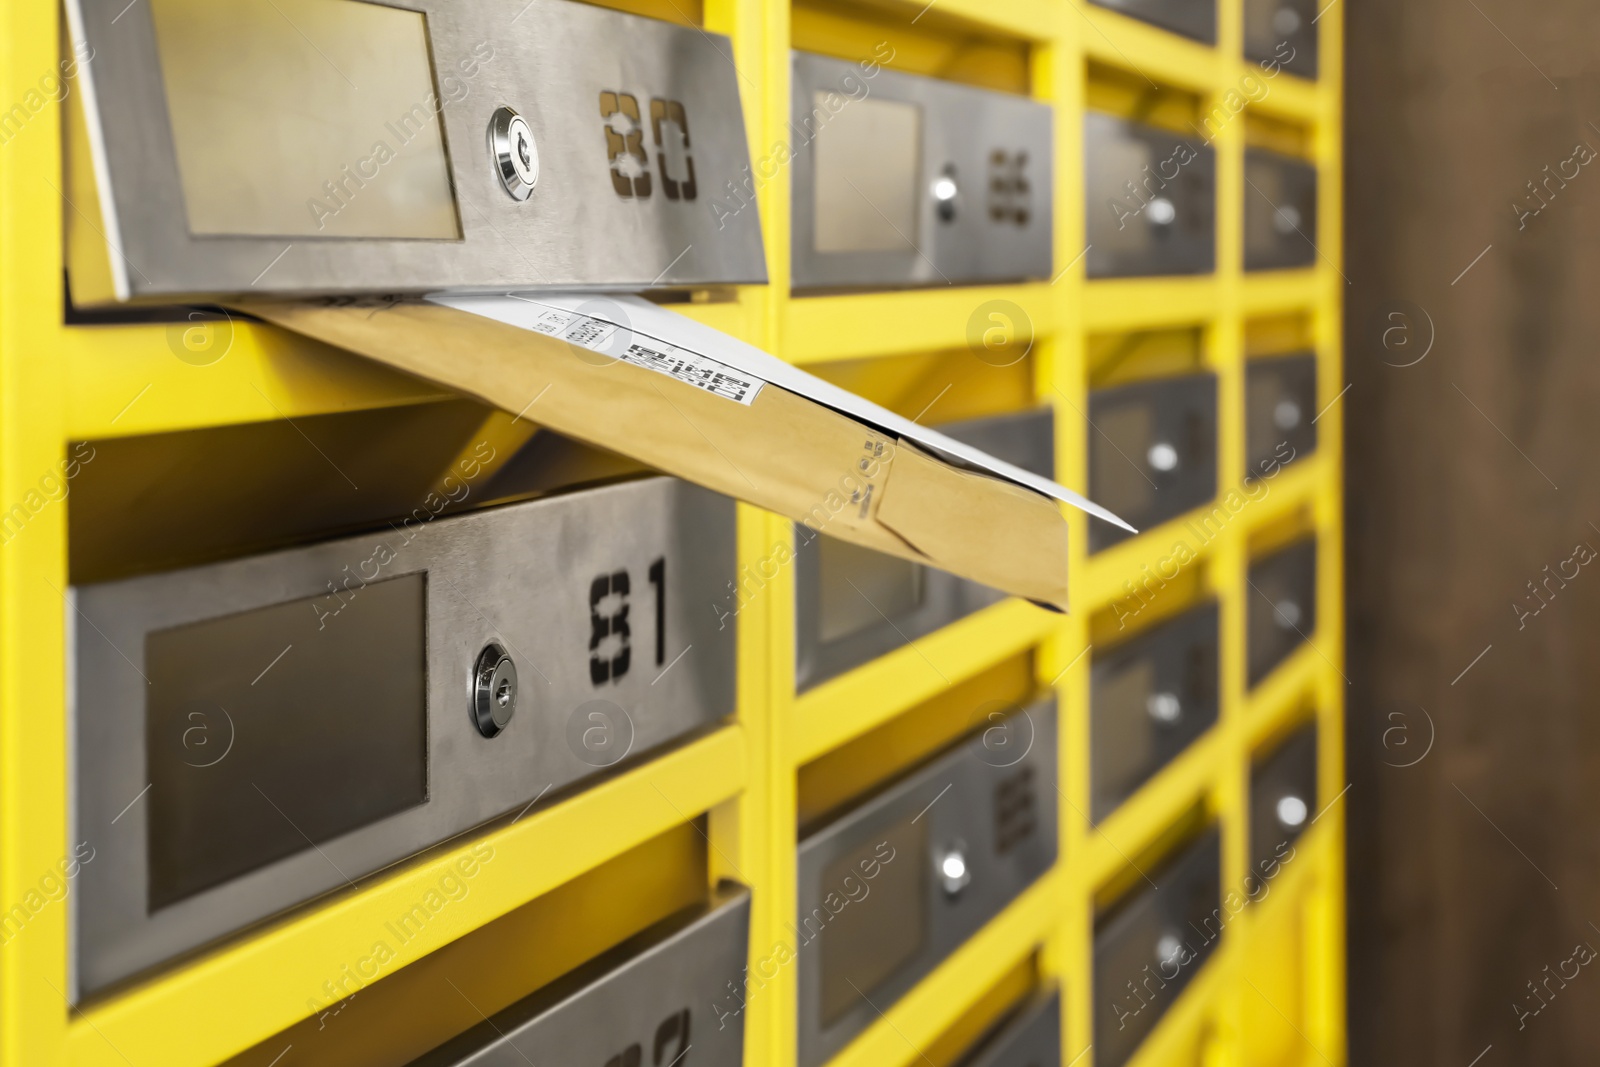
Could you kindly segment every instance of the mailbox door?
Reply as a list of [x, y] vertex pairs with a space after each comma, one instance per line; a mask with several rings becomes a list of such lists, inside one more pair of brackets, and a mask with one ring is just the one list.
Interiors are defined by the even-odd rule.
[[1195, 609], [1095, 659], [1092, 671], [1090, 744], [1091, 816], [1096, 822], [1102, 820], [1213, 725], [1218, 718], [1218, 609], [1214, 603]]
[[1091, 0], [1097, 4], [1204, 43], [1215, 44], [1217, 37], [1217, 13], [1215, 0]]
[[1060, 1067], [1062, 1034], [1060, 994], [1057, 989], [1037, 992], [1011, 1014], [966, 1057], [959, 1062], [959, 1067]]
[[1208, 273], [1215, 268], [1215, 152], [1198, 136], [1185, 136], [1091, 111], [1085, 115], [1085, 179], [1087, 234], [1086, 270], [1090, 278]]
[[1247, 476], [1258, 477], [1273, 470], [1275, 464], [1282, 465], [1313, 452], [1317, 441], [1314, 420], [1317, 416], [1317, 371], [1315, 354], [1309, 353], [1252, 360], [1246, 367], [1246, 430]]
[[1252, 563], [1247, 577], [1251, 586], [1247, 600], [1247, 630], [1249, 681], [1252, 686], [1258, 683], [1315, 631], [1316, 623], [1316, 542], [1309, 538]]
[[1250, 806], [1251, 879], [1269, 879], [1276, 868], [1318, 811], [1317, 773], [1317, 730], [1314, 722], [1299, 729], [1257, 764], [1252, 770]]
[[1094, 940], [1094, 1041], [1096, 1067], [1122, 1067], [1197, 974], [1219, 942], [1224, 926], [1220, 893], [1220, 833], [1214, 826], [1151, 875], [1151, 882], [1141, 880], [1097, 922]]
[[743, 1063], [744, 991], [742, 986], [747, 960], [750, 892], [725, 883], [712, 902], [672, 917], [611, 950], [549, 986], [500, 1011], [477, 1026], [411, 1063], [408, 1067], [526, 1067], [529, 1063], [597, 1067], [614, 1064], [629, 1067], [738, 1067]]
[[[1134, 383], [1090, 392], [1088, 443], [1090, 496], [1143, 531], [1212, 499], [1216, 493], [1217, 407], [1217, 379], [1210, 372]], [[1108, 523], [1094, 522], [1089, 529], [1091, 553], [1120, 542], [1132, 534]]]
[[1251, 271], [1311, 266], [1316, 262], [1317, 208], [1317, 180], [1315, 168], [1307, 162], [1264, 149], [1250, 148], [1245, 155], [1244, 225], [1245, 233], [1244, 267]]
[[[372, 872], [731, 713], [734, 700], [734, 629], [705, 608], [724, 594], [735, 573], [733, 501], [672, 478], [647, 479], [428, 522], [411, 521], [365, 535], [201, 567], [71, 589], [75, 837], [96, 847], [74, 899], [77, 988], [90, 993]], [[479, 676], [492, 645], [511, 665]]]
[[[796, 688], [801, 692], [901, 647], [1004, 598], [1001, 592], [949, 574], [834, 539], [797, 524], [795, 530], [796, 620]], [[941, 425], [941, 431], [1015, 465], [1053, 479], [1054, 427], [1053, 410], [1046, 407], [1023, 412]]]
[[[793, 229], [792, 284], [795, 289], [946, 284], [1052, 278], [1052, 108], [1024, 97], [885, 70], [872, 61], [858, 63], [796, 51], [793, 56], [792, 133]], [[782, 163], [757, 160], [758, 168]]]
[[[799, 908], [795, 930], [799, 970], [799, 1062], [804, 1067], [823, 1064], [1053, 865], [1057, 850], [1056, 708], [1052, 698], [1014, 713], [1003, 725], [989, 724], [955, 747], [804, 837], [799, 846]], [[997, 730], [1006, 736], [1006, 744], [994, 744]]]
[[1247, 58], [1263, 64], [1278, 63], [1285, 71], [1307, 78], [1316, 79], [1318, 72], [1318, 42], [1316, 22], [1319, 16], [1317, 0], [1244, 0], [1244, 45]]

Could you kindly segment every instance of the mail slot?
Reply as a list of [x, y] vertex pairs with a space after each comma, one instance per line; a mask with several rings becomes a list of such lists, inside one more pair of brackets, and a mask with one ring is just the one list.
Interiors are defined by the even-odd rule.
[[1217, 13], [1215, 0], [1091, 0], [1095, 4], [1130, 16], [1204, 43], [1215, 44], [1217, 37]]
[[1198, 973], [1222, 936], [1219, 830], [1213, 826], [1160, 868], [1147, 870], [1149, 881], [1142, 879], [1097, 921], [1094, 939], [1094, 1060], [1096, 1067], [1122, 1067]]
[[[796, 623], [796, 686], [801, 692], [1003, 599], [1002, 593], [982, 585], [816, 533], [804, 525], [795, 526]], [[1054, 422], [1052, 409], [1043, 407], [1020, 413], [975, 419], [939, 426], [942, 432], [1043, 477], [1054, 478]]]
[[1314, 452], [1317, 440], [1314, 421], [1317, 417], [1317, 368], [1315, 354], [1309, 353], [1252, 360], [1246, 366], [1246, 448], [1248, 455], [1247, 476], [1258, 477], [1275, 471], [1275, 465], [1281, 465]]
[[1316, 541], [1307, 539], [1250, 564], [1248, 579], [1251, 586], [1247, 596], [1249, 682], [1252, 686], [1258, 683], [1316, 630]]
[[1319, 17], [1317, 0], [1244, 0], [1244, 45], [1246, 57], [1259, 63], [1278, 63], [1286, 71], [1307, 78], [1316, 78], [1318, 73], [1318, 42], [1316, 22]]
[[460, 1036], [413, 1061], [408, 1067], [528, 1067], [529, 1063], [631, 1067], [736, 1067], [743, 1063], [743, 1001], [731, 991], [740, 986], [746, 966], [750, 899], [749, 890], [724, 882], [711, 902], [672, 916], [540, 990], [496, 1013]]
[[792, 286], [797, 289], [944, 284], [1052, 277], [1052, 108], [1026, 98], [883, 69], [877, 65], [797, 52], [793, 54], [792, 124]]
[[[1090, 496], [1135, 526], [1144, 530], [1212, 499], [1216, 491], [1216, 444], [1217, 380], [1214, 374], [1204, 373], [1140, 382], [1095, 390], [1090, 393], [1087, 437]], [[1091, 552], [1104, 549], [1132, 535], [1106, 522], [1090, 523], [1089, 538]]]
[[1316, 260], [1317, 210], [1317, 178], [1315, 168], [1309, 163], [1265, 149], [1251, 148], [1245, 152], [1244, 266], [1246, 270], [1283, 269], [1313, 265]]
[[1062, 1037], [1060, 995], [1057, 989], [1038, 991], [1011, 1013], [966, 1056], [958, 1061], [957, 1067], [1060, 1067]]
[[1218, 716], [1218, 607], [1214, 602], [1192, 610], [1094, 659], [1091, 677], [1090, 773], [1091, 781], [1091, 816], [1098, 822], [1106, 817], [1215, 723]]
[[1090, 278], [1207, 273], [1215, 269], [1215, 152], [1198, 136], [1187, 136], [1089, 111], [1085, 116], [1086, 269]]
[[230, 293], [327, 293], [765, 282], [765, 268], [736, 72], [729, 40], [704, 31], [563, 0], [365, 2], [361, 0], [156, 0], [130, 8], [117, 0], [67, 0], [70, 32], [95, 58], [81, 68], [91, 160], [69, 157], [72, 171], [97, 188], [103, 229], [68, 218], [73, 294], [78, 304]]
[[728, 715], [734, 703], [734, 632], [704, 608], [724, 593], [734, 576], [734, 505], [729, 499], [673, 479], [655, 477], [189, 569], [72, 587], [69, 621], [75, 836], [97, 850], [75, 893], [76, 989], [88, 994], [370, 873]]
[[1254, 766], [1252, 771], [1250, 805], [1250, 837], [1251, 875], [1253, 879], [1267, 878], [1290, 852], [1290, 847], [1317, 814], [1317, 727], [1313, 722], [1300, 728]]
[[798, 896], [799, 1064], [814, 1067], [829, 1059], [1053, 865], [1057, 852], [1057, 719], [1054, 699], [1048, 699], [984, 725], [954, 747], [802, 837], [798, 851]]

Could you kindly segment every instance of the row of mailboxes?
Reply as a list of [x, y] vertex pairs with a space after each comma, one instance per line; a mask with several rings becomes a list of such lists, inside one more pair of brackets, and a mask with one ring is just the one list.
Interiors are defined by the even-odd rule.
[[312, 899], [733, 713], [735, 688], [735, 632], [706, 607], [721, 602], [735, 577], [733, 501], [672, 478], [647, 478], [196, 567], [74, 586], [70, 616], [75, 836], [97, 850], [74, 895], [75, 989], [89, 994]]
[[[1249, 59], [1264, 64], [1276, 63], [1285, 70], [1308, 78], [1317, 77], [1318, 43], [1315, 24], [1320, 15], [1315, 0], [1245, 0], [1243, 8], [1244, 34], [1244, 55]], [[1202, 43], [1217, 43], [1217, 0], [1091, 0], [1100, 6], [1117, 11]]]
[[[1211, 501], [1217, 493], [1217, 378], [1208, 371], [1091, 390], [1089, 401], [1087, 437], [1090, 497], [1145, 530]], [[1316, 360], [1312, 352], [1250, 360], [1246, 374], [1246, 480], [1275, 476], [1284, 465], [1315, 450]], [[1090, 525], [1090, 551], [1100, 551], [1133, 535], [1104, 522]]]
[[798, 850], [798, 912], [794, 928], [798, 944], [798, 1046], [800, 1067], [822, 1065], [1054, 865], [1057, 853], [1057, 713], [1053, 697], [1000, 717], [979, 719], [976, 730], [951, 748], [858, 801], [803, 828]]
[[[1200, 274], [1216, 269], [1216, 155], [1208, 139], [1091, 112], [1085, 116], [1086, 270], [1090, 278]], [[1245, 153], [1245, 182], [1243, 194], [1244, 268], [1249, 271], [1303, 267], [1316, 262], [1317, 171], [1309, 162], [1263, 148], [1248, 148]]]

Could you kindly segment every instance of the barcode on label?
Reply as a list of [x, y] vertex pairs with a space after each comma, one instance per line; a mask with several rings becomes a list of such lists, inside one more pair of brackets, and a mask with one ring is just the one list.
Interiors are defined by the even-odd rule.
[[749, 406], [766, 383], [709, 357], [650, 338], [641, 338], [622, 327], [573, 312], [550, 309], [541, 313], [532, 324], [533, 329], [612, 358], [657, 372], [710, 393]]

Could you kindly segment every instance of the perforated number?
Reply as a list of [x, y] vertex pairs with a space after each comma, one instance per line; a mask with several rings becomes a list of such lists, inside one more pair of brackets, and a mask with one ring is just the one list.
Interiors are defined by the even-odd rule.
[[[603, 120], [613, 189], [623, 198], [643, 200], [651, 197], [652, 189], [648, 152], [644, 145], [644, 128], [641, 111], [634, 94], [603, 90], [599, 95], [600, 115]], [[697, 184], [692, 154], [687, 110], [680, 101], [652, 97], [649, 108], [651, 132], [664, 192], [668, 200], [694, 201], [697, 196]], [[674, 178], [669, 160], [674, 152], [682, 154], [684, 175]], [[674, 127], [678, 140], [674, 142]]]
[[[654, 143], [657, 149], [657, 159], [664, 191], [669, 200], [695, 200], [697, 191], [693, 161], [689, 153], [690, 136], [686, 111], [680, 102], [653, 97], [651, 101], [651, 115]], [[663, 140], [663, 125], [664, 119], [670, 126], [675, 124], [681, 135], [681, 146], [686, 168], [686, 177], [681, 183], [673, 178], [669, 172], [668, 157]]]
[[[654, 1035], [651, 1067], [685, 1067], [687, 1054], [690, 1049], [690, 1010], [685, 1008], [670, 1015], [659, 1024]], [[640, 1067], [643, 1057], [642, 1046], [636, 1042], [606, 1060], [605, 1067]]]
[[[630, 580], [627, 570], [620, 570], [612, 574], [599, 576], [592, 580], [589, 599], [591, 631], [589, 644], [591, 681], [597, 687], [609, 681], [618, 682], [628, 672], [631, 657], [628, 595], [630, 591]], [[612, 636], [618, 637], [620, 644], [618, 650], [607, 659], [598, 652], [603, 641]], [[615, 611], [608, 615], [602, 615], [599, 610], [601, 602], [614, 593], [620, 600]]]
[[994, 798], [995, 830], [995, 849], [997, 854], [1005, 855], [1014, 847], [1031, 836], [1036, 828], [1036, 805], [1033, 768], [1025, 764], [1012, 774], [997, 783]]
[[1011, 222], [1020, 227], [1027, 226], [1030, 217], [1031, 199], [1031, 187], [1025, 172], [1028, 161], [1028, 151], [1020, 149], [1012, 154], [997, 148], [991, 153], [989, 171], [989, 209], [991, 219], [996, 222]]
[[641, 114], [635, 97], [631, 94], [602, 91], [600, 95], [600, 111], [604, 124], [613, 187], [618, 195], [627, 198], [647, 199], [652, 194], [648, 155], [643, 145], [644, 132]]

